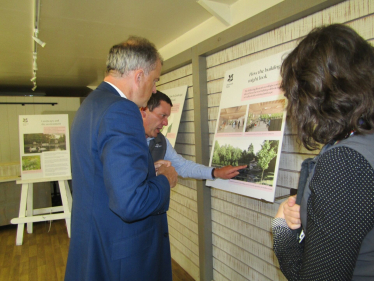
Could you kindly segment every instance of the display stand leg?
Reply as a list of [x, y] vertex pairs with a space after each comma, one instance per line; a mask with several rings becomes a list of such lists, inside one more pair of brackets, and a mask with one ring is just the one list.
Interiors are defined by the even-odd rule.
[[[28, 185], [27, 200], [27, 217], [29, 217], [33, 216], [33, 183], [29, 183]], [[33, 223], [31, 222], [29, 223], [27, 223], [27, 233], [33, 233]]]
[[58, 181], [61, 196], [62, 206], [56, 206], [44, 208], [34, 209], [33, 202], [33, 183], [40, 182], [46, 182], [49, 180], [43, 179], [35, 179], [30, 182], [32, 180], [21, 180], [17, 181], [17, 184], [22, 184], [21, 189], [21, 194], [19, 216], [11, 220], [11, 224], [18, 224], [16, 240], [16, 245], [22, 245], [25, 222], [27, 225], [27, 233], [33, 233], [33, 222], [49, 221], [61, 219], [65, 219], [68, 235], [70, 238], [72, 198], [68, 182], [71, 177], [65, 177], [64, 179], [58, 178], [50, 180], [53, 181]]
[[59, 182], [58, 180], [60, 190], [60, 194], [61, 196], [63, 209], [66, 216], [65, 221], [66, 219], [66, 225], [69, 238], [70, 238], [70, 228], [71, 222], [70, 224], [71, 217], [71, 213], [68, 199], [67, 194], [70, 194], [70, 190], [66, 190], [69, 188], [67, 181], [61, 180]]
[[66, 192], [67, 194], [68, 204], [70, 212], [71, 212], [72, 208], [72, 197], [69, 185], [67, 180], [65, 180], [65, 184], [67, 192]]
[[[24, 218], [26, 215], [26, 207], [27, 199], [29, 184], [25, 183], [26, 184], [22, 184], [21, 191], [21, 196], [19, 212], [19, 218]], [[16, 245], [22, 245], [23, 241], [24, 227], [25, 224], [24, 223], [20, 223], [17, 228], [16, 243]]]

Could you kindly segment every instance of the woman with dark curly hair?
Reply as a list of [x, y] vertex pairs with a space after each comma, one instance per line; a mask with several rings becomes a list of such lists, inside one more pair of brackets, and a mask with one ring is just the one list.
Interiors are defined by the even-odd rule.
[[374, 48], [348, 26], [338, 24], [313, 29], [283, 61], [281, 71], [282, 81], [281, 86], [288, 101], [287, 112], [297, 130], [300, 141], [309, 150], [317, 149], [320, 143], [324, 145], [319, 155], [312, 160], [306, 178], [305, 190], [301, 200], [300, 213], [302, 229], [302, 234], [296, 238], [292, 229], [292, 224], [285, 220], [286, 201], [282, 203], [272, 224], [274, 241], [274, 249], [282, 271], [288, 280], [374, 280]]

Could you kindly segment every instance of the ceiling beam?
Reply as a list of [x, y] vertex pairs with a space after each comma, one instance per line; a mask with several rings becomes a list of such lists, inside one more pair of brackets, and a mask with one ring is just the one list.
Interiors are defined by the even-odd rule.
[[212, 54], [265, 33], [279, 27], [307, 16], [344, 1], [345, 0], [310, 0], [306, 1], [294, 0], [284, 0], [284, 1], [238, 24], [233, 26], [218, 34], [171, 58], [165, 61], [162, 70], [162, 74], [165, 74], [185, 65], [190, 64], [192, 60], [192, 48], [200, 55], [205, 56]]
[[86, 97], [92, 90], [86, 87], [38, 87], [36, 91], [32, 91], [29, 86], [18, 87], [14, 87], [8, 86], [10, 87], [0, 87], [0, 96], [53, 96], [58, 97], [56, 96], [67, 97]]
[[209, 0], [200, 0], [196, 2], [199, 4], [215, 17], [227, 26], [231, 26], [231, 11], [230, 7], [231, 7], [229, 4], [221, 3]]

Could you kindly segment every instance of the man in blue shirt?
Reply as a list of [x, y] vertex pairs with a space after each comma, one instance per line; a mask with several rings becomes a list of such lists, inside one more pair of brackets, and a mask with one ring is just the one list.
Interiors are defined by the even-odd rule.
[[215, 168], [209, 167], [187, 160], [177, 153], [172, 146], [167, 138], [161, 133], [160, 133], [163, 127], [168, 125], [168, 118], [171, 112], [172, 103], [169, 97], [158, 90], [157, 93], [152, 95], [147, 104], [147, 108], [141, 108], [141, 112], [143, 119], [143, 123], [147, 140], [153, 159], [155, 162], [162, 159], [170, 161], [172, 165], [180, 176], [198, 179], [215, 179], [213, 178], [229, 179], [234, 177], [239, 174], [238, 170], [245, 168], [247, 165], [234, 167], [230, 165], [220, 168]]

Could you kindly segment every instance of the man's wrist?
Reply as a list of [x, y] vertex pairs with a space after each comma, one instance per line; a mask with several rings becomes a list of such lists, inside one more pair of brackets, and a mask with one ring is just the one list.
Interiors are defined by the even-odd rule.
[[215, 177], [214, 172], [216, 168], [213, 168], [211, 172], [212, 179], [213, 179], [217, 178]]

